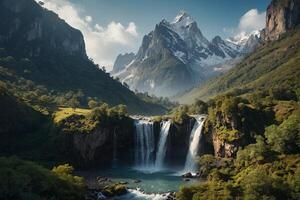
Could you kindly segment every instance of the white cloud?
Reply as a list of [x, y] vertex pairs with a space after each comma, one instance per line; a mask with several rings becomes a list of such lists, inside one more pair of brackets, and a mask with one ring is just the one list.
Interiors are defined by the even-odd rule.
[[118, 22], [112, 21], [105, 27], [98, 24], [93, 25], [92, 22], [95, 21], [92, 16], [86, 15], [82, 15], [86, 12], [81, 9], [67, 0], [42, 0], [44, 3], [44, 7], [55, 12], [56, 13], [69, 24], [75, 28], [79, 29], [82, 33], [84, 37], [86, 45], [86, 49], [88, 56], [92, 58], [97, 64], [106, 66], [107, 70], [111, 70], [113, 63], [115, 59], [119, 53], [131, 52], [136, 50], [138, 46], [139, 35], [137, 31], [137, 28], [134, 22], [130, 22], [127, 27]]
[[252, 9], [248, 11], [240, 18], [238, 26], [234, 28], [229, 28], [227, 27], [223, 28], [223, 31], [234, 36], [232, 37], [235, 38], [237, 40], [242, 40], [243, 38], [247, 38], [249, 35], [262, 29], [265, 27], [265, 20], [266, 12], [260, 12], [256, 9]]
[[85, 19], [85, 21], [90, 22], [92, 21], [92, 17], [90, 16], [86, 16]]
[[260, 12], [256, 9], [252, 9], [247, 12], [240, 18], [239, 25], [239, 30], [247, 33], [252, 32], [256, 30], [259, 30], [265, 27], [265, 20], [266, 12]]

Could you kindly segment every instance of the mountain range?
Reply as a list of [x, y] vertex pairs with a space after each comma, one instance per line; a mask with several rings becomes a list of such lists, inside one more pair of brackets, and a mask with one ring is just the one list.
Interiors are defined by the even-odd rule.
[[154, 30], [144, 36], [141, 46], [136, 55], [130, 54], [119, 55], [116, 60], [113, 68], [112, 75], [119, 78], [123, 82], [127, 83], [131, 89], [146, 92], [160, 96], [172, 96], [176, 94], [187, 90], [218, 74], [227, 70], [235, 60], [250, 52], [256, 47], [259, 42], [259, 32], [249, 35], [241, 40], [235, 38], [224, 40], [219, 36], [215, 37], [210, 41], [203, 35], [196, 22], [187, 12], [181, 11], [172, 22], [163, 20], [155, 26]]

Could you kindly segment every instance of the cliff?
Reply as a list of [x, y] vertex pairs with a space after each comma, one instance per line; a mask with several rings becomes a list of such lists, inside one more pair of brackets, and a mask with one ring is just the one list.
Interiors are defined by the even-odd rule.
[[82, 120], [84, 116], [71, 116], [61, 122], [59, 126], [60, 133], [57, 140], [59, 151], [71, 162], [76, 166], [84, 168], [97, 167], [103, 167], [112, 165], [113, 160], [116, 158], [122, 163], [131, 164], [133, 161], [133, 153], [132, 153], [134, 146], [134, 134], [133, 120], [129, 118], [117, 119], [112, 123], [106, 124], [97, 122], [91, 127], [85, 129], [79, 128], [71, 129], [68, 126], [68, 122], [75, 124]]
[[83, 58], [87, 58], [83, 36], [79, 30], [75, 29], [59, 18], [58, 15], [41, 7], [33, 0], [2, 0], [0, 3], [1, 7], [0, 18], [5, 19], [9, 18], [9, 20], [0, 20], [0, 46], [12, 51], [17, 55], [34, 57], [52, 54], [52, 53], [74, 55], [79, 56]]
[[189, 118], [184, 120], [181, 124], [175, 123], [173, 122], [170, 127], [169, 134], [169, 136], [167, 140], [167, 144], [166, 161], [167, 165], [174, 166], [180, 166], [184, 165], [189, 146], [190, 134], [192, 129], [195, 122], [195, 118]]
[[[94, 125], [87, 128], [81, 128], [86, 125], [81, 120], [88, 120], [82, 116], [76, 115], [78, 116], [71, 116], [61, 122], [59, 128], [60, 132], [56, 142], [60, 152], [75, 166], [84, 168], [99, 167], [107, 167], [113, 165], [115, 160], [120, 164], [131, 165], [134, 163], [135, 147], [135, 132], [134, 121], [130, 118], [119, 119], [111, 123], [107, 124], [99, 122]], [[191, 131], [195, 122], [194, 118], [191, 117], [186, 119], [181, 123], [172, 122], [167, 139], [166, 155], [164, 163], [168, 166], [176, 166], [180, 167], [184, 165], [189, 146]], [[151, 153], [155, 156], [160, 137], [161, 121], [155, 121], [153, 124], [155, 151]], [[209, 153], [213, 153], [213, 147], [211, 143], [203, 140], [203, 144], [199, 150], [199, 154]], [[76, 127], [78, 128], [71, 128], [70, 126]]]
[[266, 28], [265, 28], [263, 36], [265, 40], [277, 40], [280, 36], [281, 35], [289, 30], [293, 29], [299, 25], [300, 23], [300, 1], [298, 0], [273, 0], [269, 6], [268, 5], [266, 16]]
[[203, 141], [207, 143], [212, 145], [214, 150], [214, 155], [217, 157], [227, 157], [231, 158], [236, 156], [237, 151], [242, 147], [255, 142], [255, 135], [258, 134], [263, 133], [266, 126], [274, 122], [274, 117], [275, 115], [271, 108], [265, 109], [258, 109], [254, 108], [246, 103], [243, 99], [236, 97], [219, 97], [215, 103], [209, 107], [209, 112], [208, 117], [205, 123], [204, 137]]

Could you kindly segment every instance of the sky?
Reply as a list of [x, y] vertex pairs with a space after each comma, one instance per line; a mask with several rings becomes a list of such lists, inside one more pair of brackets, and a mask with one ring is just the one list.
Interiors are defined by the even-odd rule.
[[165, 19], [171, 22], [178, 13], [183, 10], [187, 12], [197, 23], [204, 36], [209, 40], [218, 35], [225, 39], [229, 37], [244, 35], [263, 28], [265, 24], [265, 11], [271, 0], [36, 0], [37, 2], [41, 1], [44, 3], [44, 7], [55, 12], [70, 25], [80, 30], [83, 34], [85, 40], [87, 53], [97, 64], [104, 66], [110, 71], [117, 56], [120, 53], [132, 52], [136, 53], [141, 43], [143, 36], [153, 30], [156, 24]]

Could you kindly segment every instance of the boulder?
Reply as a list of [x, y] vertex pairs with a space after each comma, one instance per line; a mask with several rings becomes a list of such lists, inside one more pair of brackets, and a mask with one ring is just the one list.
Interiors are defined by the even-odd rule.
[[142, 181], [137, 179], [132, 182], [136, 183], [140, 183]]
[[193, 178], [193, 176], [191, 172], [186, 172], [188, 173], [183, 174], [182, 177], [185, 178]]

